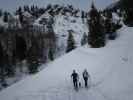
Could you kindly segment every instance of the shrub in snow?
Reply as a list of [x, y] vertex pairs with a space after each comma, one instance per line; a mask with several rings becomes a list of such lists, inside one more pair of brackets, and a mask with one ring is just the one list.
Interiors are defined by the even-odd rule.
[[54, 59], [54, 53], [52, 48], [50, 48], [48, 53], [48, 57], [52, 62]]
[[4, 76], [3, 75], [0, 79], [1, 86], [5, 88], [8, 86], [7, 82], [6, 81]]
[[38, 65], [39, 67], [38, 61], [32, 61], [30, 62], [28, 67], [29, 71], [30, 74], [34, 74], [34, 73], [38, 72]]

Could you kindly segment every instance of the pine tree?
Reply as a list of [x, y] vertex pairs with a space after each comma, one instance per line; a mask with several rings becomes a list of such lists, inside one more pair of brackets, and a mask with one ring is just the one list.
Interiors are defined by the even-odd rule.
[[[3, 48], [0, 42], [0, 70], [4, 69], [3, 68]], [[1, 73], [0, 72], [0, 74], [1, 74]]]
[[52, 62], [54, 59], [54, 53], [52, 48], [49, 49], [48, 57]]
[[39, 47], [38, 43], [35, 38], [32, 40], [32, 45], [28, 51], [28, 53], [27, 57], [28, 55], [27, 59], [29, 66], [28, 65], [29, 73], [33, 74], [32, 73], [34, 74], [35, 73], [38, 71], [39, 61]]
[[108, 10], [107, 11], [106, 9], [105, 13], [104, 17], [105, 15], [105, 20], [104, 24], [105, 32], [110, 40], [114, 40], [116, 37], [116, 33], [114, 29], [115, 28], [113, 23], [112, 20], [113, 20], [112, 17], [112, 12]]
[[[2, 77], [2, 78], [9, 76], [7, 77], [11, 77], [14, 76], [15, 72], [13, 65], [12, 67], [10, 60], [9, 62], [9, 57], [6, 51], [2, 49], [4, 48], [2, 46], [0, 42], [0, 77]], [[1, 79], [3, 80], [5, 79]]]
[[0, 42], [0, 82], [3, 87], [6, 87], [7, 85], [6, 81], [5, 80], [5, 74], [4, 61], [4, 55], [3, 48]]
[[105, 32], [108, 33], [112, 32], [112, 15], [111, 11], [107, 10], [103, 13], [105, 13], [104, 17], [105, 15], [105, 25], [104, 23], [105, 28]]
[[26, 5], [23, 7], [24, 11], [30, 12], [30, 9], [28, 5]]
[[81, 40], [81, 44], [82, 46], [86, 44], [88, 41], [88, 39], [86, 33], [84, 33], [82, 39]]
[[75, 42], [72, 32], [69, 32], [69, 34], [67, 42], [67, 47], [66, 51], [67, 53], [76, 48], [75, 43]]
[[20, 61], [24, 60], [26, 56], [26, 51], [27, 47], [26, 44], [26, 40], [22, 37], [16, 35], [16, 47], [15, 48], [16, 58]]
[[8, 22], [8, 14], [9, 13], [5, 12], [4, 13], [3, 21], [6, 23]]
[[118, 23], [113, 22], [112, 13], [110, 10], [107, 10], [103, 13], [105, 13], [104, 18], [105, 16], [104, 24], [105, 32], [106, 32], [108, 37], [110, 40], [114, 40], [117, 36], [117, 32], [115, 32], [123, 26], [119, 23], [119, 21], [116, 22]]
[[[3, 52], [3, 48], [0, 42], [0, 70], [4, 69], [3, 68], [3, 60], [4, 56]], [[1, 74], [1, 73], [0, 72], [0, 74]]]
[[92, 3], [92, 8], [89, 14], [90, 14], [89, 27], [89, 31], [90, 33], [88, 35], [88, 44], [91, 45], [92, 48], [98, 48], [106, 46], [105, 45], [105, 35], [103, 30], [103, 26], [101, 22], [101, 15], [100, 14], [97, 10], [93, 4]]
[[14, 76], [15, 74], [15, 70], [13, 66], [9, 60], [9, 57], [7, 53], [5, 51], [4, 56], [3, 61], [4, 59], [3, 63], [4, 61], [4, 75], [10, 77]]
[[24, 20], [23, 16], [23, 12], [21, 7], [20, 6], [16, 12], [17, 15], [19, 15], [19, 20], [22, 24], [23, 22], [23, 18]]
[[17, 15], [19, 15], [23, 12], [21, 7], [20, 5], [16, 12]]
[[127, 24], [133, 24], [133, 8], [132, 3], [133, 5], [133, 0], [120, 0], [121, 8], [121, 9], [124, 13], [124, 22]]
[[52, 5], [50, 3], [48, 6], [47, 4], [46, 10], [48, 10], [52, 8]]
[[8, 86], [6, 80], [5, 79], [4, 70], [2, 70], [4, 69], [0, 70], [1, 75], [0, 76], [0, 82], [2, 86], [3, 87], [7, 87]]
[[85, 23], [85, 12], [83, 10], [81, 13], [82, 22]]
[[39, 64], [38, 65], [39, 61], [38, 63], [38, 58], [34, 55], [32, 49], [35, 47], [31, 47], [29, 50], [29, 54], [27, 55], [29, 55], [27, 61], [28, 59], [28, 66], [29, 72], [30, 74], [34, 74], [34, 73], [38, 72], [38, 68]]
[[0, 33], [1, 35], [4, 31], [4, 27], [0, 26]]

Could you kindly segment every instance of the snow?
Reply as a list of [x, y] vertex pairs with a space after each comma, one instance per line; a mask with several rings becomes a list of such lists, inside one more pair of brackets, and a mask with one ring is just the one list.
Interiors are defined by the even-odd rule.
[[34, 22], [37, 24], [39, 24], [39, 22], [42, 18], [46, 18], [47, 19], [51, 17], [51, 15], [47, 13], [46, 13], [42, 15]]
[[[0, 27], [2, 27], [6, 29], [7, 28], [11, 27], [16, 28], [17, 27], [21, 28], [21, 25], [19, 21], [19, 16], [17, 15], [9, 15], [8, 22], [7, 23], [3, 21], [3, 17], [5, 16], [0, 17]], [[25, 12], [25, 14], [26, 14], [26, 13]]]
[[69, 31], [72, 31], [72, 35], [73, 34], [76, 45], [78, 47], [80, 46], [81, 38], [82, 38], [84, 33], [88, 34], [88, 28], [85, 22], [84, 24], [82, 20], [80, 17], [76, 17], [68, 16], [59, 15], [55, 17], [55, 22], [53, 27], [54, 29], [54, 33], [55, 31], [57, 38], [58, 36], [58, 43], [57, 41], [58, 48], [61, 48], [60, 52], [61, 51], [62, 53], [66, 53], [65, 52], [67, 45], [67, 40]]
[[[29, 76], [21, 81], [15, 84], [0, 92], [0, 99], [3, 100], [132, 100], [133, 98], [133, 77], [132, 79], [133, 73], [133, 52], [132, 54], [133, 48], [132, 41], [133, 33], [132, 35], [133, 29], [129, 27], [124, 26], [123, 28], [118, 31], [119, 36], [116, 40], [112, 41], [108, 41], [107, 46], [103, 48], [96, 48], [98, 49], [89, 48], [87, 45], [83, 47], [80, 47], [65, 55], [48, 64], [45, 68], [45, 69], [38, 73], [34, 75]], [[76, 69], [80, 76], [80, 78], [82, 86], [79, 90], [78, 92], [74, 91], [72, 81], [70, 77], [71, 74], [73, 69]], [[87, 68], [91, 76], [91, 78], [88, 82], [92, 85], [91, 86], [88, 90], [85, 89], [83, 85], [83, 80], [81, 76], [82, 72], [85, 69], [83, 68]]]
[[[81, 43], [81, 38], [82, 38], [84, 33], [88, 34], [88, 26], [86, 22], [86, 21], [83, 24], [83, 19], [81, 17], [74, 17], [70, 15], [66, 15], [58, 14], [60, 15], [56, 15], [54, 18], [54, 21], [53, 28], [57, 38], [57, 44], [58, 50], [57, 57], [58, 57], [63, 54], [64, 54], [66, 50], [67, 44], [68, 35], [69, 31], [72, 31], [72, 33], [74, 37], [75, 42], [77, 47], [79, 47]], [[37, 19], [34, 24], [34, 26], [41, 27], [45, 27], [45, 25], [38, 23], [43, 19], [47, 19], [48, 21], [51, 17], [52, 16], [47, 13], [45, 13]], [[84, 19], [85, 21], [87, 19]]]
[[23, 16], [30, 18], [33, 17], [30, 13], [26, 11], [26, 12], [23, 13]]

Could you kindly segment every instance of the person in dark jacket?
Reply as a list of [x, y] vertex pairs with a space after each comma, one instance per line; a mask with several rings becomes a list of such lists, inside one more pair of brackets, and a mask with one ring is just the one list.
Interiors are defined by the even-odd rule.
[[83, 78], [85, 83], [85, 87], [88, 88], [88, 79], [90, 76], [86, 68], [85, 71], [84, 69], [82, 76], [83, 74]]
[[72, 74], [71, 75], [72, 80], [73, 78], [73, 82], [74, 88], [78, 88], [78, 81], [79, 77], [78, 72], [77, 74], [75, 70], [74, 69]]

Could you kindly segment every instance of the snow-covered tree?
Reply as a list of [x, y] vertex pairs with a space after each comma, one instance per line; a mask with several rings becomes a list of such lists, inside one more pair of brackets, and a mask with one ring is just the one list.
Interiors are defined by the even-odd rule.
[[124, 13], [124, 21], [126, 24], [130, 24], [131, 25], [132, 24], [133, 26], [133, 8], [132, 3], [133, 5], [133, 0], [120, 0], [121, 8], [121, 9]]
[[72, 32], [69, 32], [68, 40], [67, 41], [67, 45], [66, 52], [70, 52], [72, 50], [76, 48], [75, 43], [75, 42]]
[[112, 16], [112, 12], [108, 10], [105, 10], [104, 13], [105, 21], [104, 26], [106, 34], [108, 31], [109, 33], [112, 32], [112, 19], [113, 21]]
[[6, 24], [8, 21], [8, 12], [4, 12], [3, 19], [3, 20]]
[[82, 39], [81, 40], [81, 44], [82, 46], [86, 44], [88, 41], [88, 37], [86, 33], [84, 33]]
[[104, 22], [104, 27], [105, 33], [109, 36], [107, 37], [111, 40], [114, 40], [117, 36], [117, 32], [116, 31], [123, 26], [121, 25], [119, 20], [112, 21], [114, 20], [113, 17], [111, 10], [108, 10], [108, 9], [104, 11], [104, 14], [103, 14], [105, 18], [103, 19], [105, 19]]
[[19, 19], [20, 23], [23, 23], [23, 18], [24, 20], [23, 15], [23, 11], [21, 7], [20, 6], [16, 12], [16, 13], [19, 17]]

